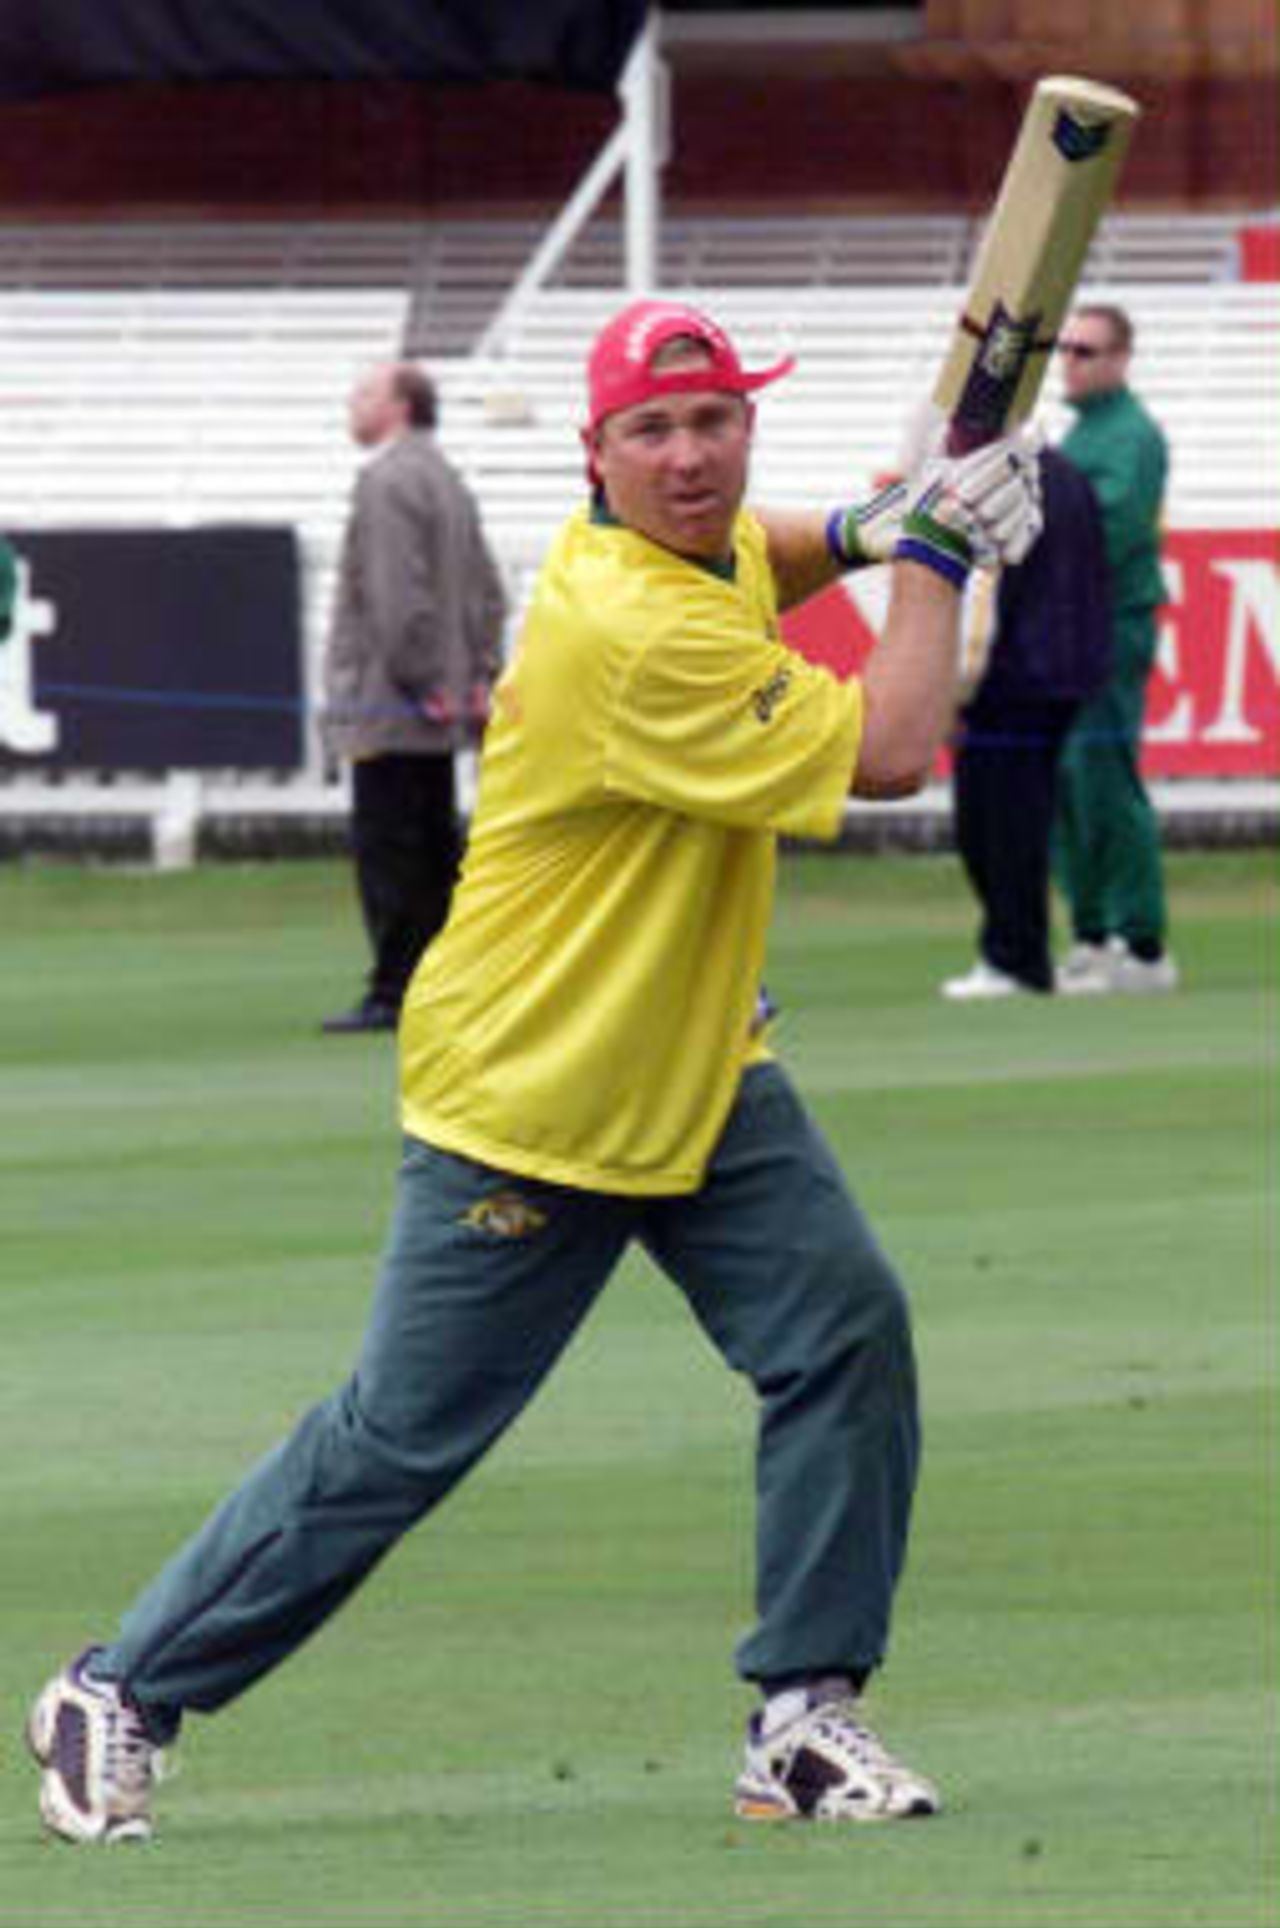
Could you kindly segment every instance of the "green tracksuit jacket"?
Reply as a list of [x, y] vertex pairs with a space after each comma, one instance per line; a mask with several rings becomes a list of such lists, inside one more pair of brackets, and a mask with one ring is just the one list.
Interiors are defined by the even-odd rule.
[[1168, 467], [1167, 447], [1163, 433], [1136, 396], [1124, 387], [1088, 399], [1079, 409], [1077, 419], [1061, 445], [1062, 451], [1089, 479], [1100, 504], [1111, 583], [1112, 607], [1117, 616], [1140, 614], [1150, 620], [1165, 596], [1159, 561], [1161, 509]]
[[0, 642], [6, 640], [11, 632], [17, 589], [17, 565], [15, 553], [6, 539], [0, 536]]

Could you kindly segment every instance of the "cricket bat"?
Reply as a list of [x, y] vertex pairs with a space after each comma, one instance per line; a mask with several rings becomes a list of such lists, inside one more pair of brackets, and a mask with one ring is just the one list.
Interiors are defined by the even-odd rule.
[[1040, 80], [1030, 100], [976, 261], [971, 283], [934, 391], [934, 401], [949, 419], [948, 451], [962, 454], [1008, 431], [1033, 410], [1064, 313], [1070, 303], [1088, 247], [1118, 175], [1140, 108], [1118, 90], [1080, 78], [1053, 75]]

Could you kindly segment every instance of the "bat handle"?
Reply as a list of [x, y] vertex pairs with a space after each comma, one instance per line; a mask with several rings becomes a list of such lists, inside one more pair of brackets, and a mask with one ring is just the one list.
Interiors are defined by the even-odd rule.
[[979, 423], [953, 415], [949, 421], [944, 446], [945, 453], [950, 456], [964, 456], [993, 441], [1004, 431], [987, 423]]

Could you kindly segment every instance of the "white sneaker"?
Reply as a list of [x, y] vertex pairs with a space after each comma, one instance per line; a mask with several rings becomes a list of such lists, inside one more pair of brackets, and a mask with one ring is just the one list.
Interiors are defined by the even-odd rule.
[[873, 1822], [932, 1816], [942, 1806], [936, 1787], [895, 1759], [860, 1718], [860, 1703], [843, 1681], [820, 1683], [794, 1696], [798, 1712], [767, 1725], [768, 1708], [755, 1713], [749, 1722], [744, 1767], [735, 1792], [735, 1810], [740, 1818], [763, 1821], [802, 1820]]
[[1179, 981], [1178, 969], [1172, 957], [1166, 953], [1157, 959], [1148, 961], [1138, 957], [1124, 945], [1116, 948], [1108, 960], [1113, 990], [1124, 994], [1141, 995], [1168, 993], [1177, 989]]
[[86, 1669], [98, 1649], [90, 1648], [47, 1684], [30, 1713], [27, 1730], [28, 1745], [41, 1768], [40, 1812], [47, 1830], [74, 1843], [110, 1843], [150, 1840], [152, 1833], [150, 1802], [152, 1785], [159, 1776], [162, 1753], [149, 1736], [138, 1711], [113, 1682], [94, 1679]]
[[945, 980], [940, 988], [942, 997], [956, 1001], [989, 1000], [1021, 994], [1024, 988], [1018, 980], [991, 965], [984, 959], [979, 959], [967, 974]]
[[1055, 988], [1059, 994], [1068, 996], [1106, 994], [1114, 989], [1112, 969], [1113, 959], [1108, 944], [1095, 944], [1076, 941], [1055, 972]]

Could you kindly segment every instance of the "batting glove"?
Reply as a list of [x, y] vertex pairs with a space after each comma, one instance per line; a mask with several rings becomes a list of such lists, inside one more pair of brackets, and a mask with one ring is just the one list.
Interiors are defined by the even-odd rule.
[[900, 536], [911, 492], [906, 481], [898, 480], [884, 487], [865, 503], [842, 506], [831, 511], [826, 524], [827, 551], [841, 569], [848, 571], [892, 560]]
[[924, 562], [961, 588], [973, 563], [989, 567], [1022, 562], [1043, 527], [1038, 433], [1023, 429], [961, 457], [932, 456], [924, 463], [905, 513], [894, 557]]
[[828, 552], [840, 568], [849, 570], [892, 561], [903, 530], [903, 520], [918, 490], [912, 486], [919, 481], [926, 462], [941, 452], [946, 438], [949, 417], [930, 399], [917, 403], [902, 425], [894, 458], [878, 492], [868, 502], [836, 508], [828, 517], [826, 532]]

